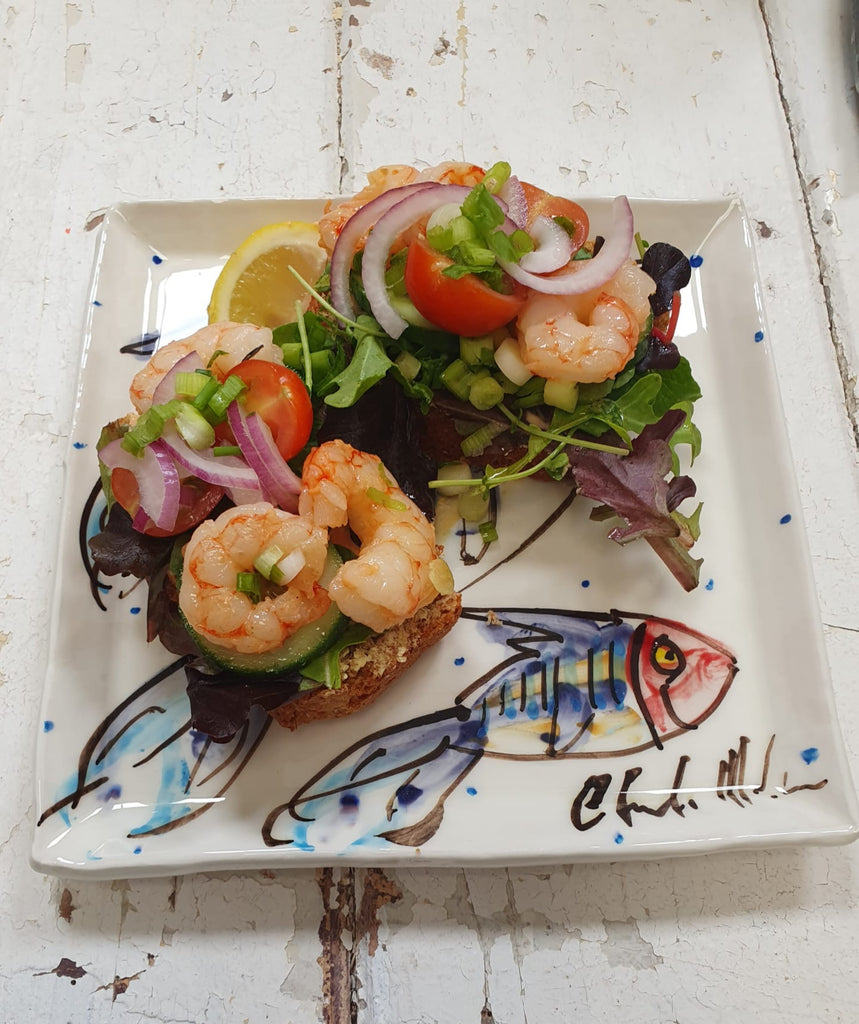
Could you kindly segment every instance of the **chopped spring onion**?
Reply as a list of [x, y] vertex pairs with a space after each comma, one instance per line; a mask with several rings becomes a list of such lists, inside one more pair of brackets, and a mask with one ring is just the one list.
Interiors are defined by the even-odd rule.
[[365, 491], [370, 500], [387, 508], [393, 511], [406, 511], [408, 507], [405, 503], [386, 494], [382, 491], [374, 487], [370, 487]]
[[532, 374], [522, 359], [520, 352], [518, 341], [510, 335], [503, 340], [495, 351], [494, 356], [495, 362], [504, 375], [512, 382], [518, 386], [522, 386], [531, 379]]
[[175, 399], [170, 402], [153, 406], [141, 415], [135, 424], [122, 438], [121, 447], [132, 455], [139, 456], [147, 445], [161, 437], [165, 423], [176, 414], [178, 407], [182, 404]]
[[414, 380], [418, 375], [421, 369], [421, 362], [417, 357], [406, 351], [402, 351], [395, 360], [395, 364], [403, 376], [407, 380]]
[[254, 569], [267, 579], [271, 579], [272, 570], [277, 564], [285, 556], [285, 552], [277, 545], [270, 545], [254, 560]]
[[280, 560], [271, 570], [270, 578], [273, 583], [280, 586], [286, 586], [306, 567], [306, 558], [301, 548], [297, 548]]
[[474, 337], [460, 337], [459, 350], [461, 360], [470, 366], [482, 365], [487, 366], [494, 366], [494, 344], [491, 335], [485, 335]]
[[176, 395], [188, 398], [194, 398], [204, 389], [208, 381], [212, 379], [210, 374], [203, 372], [195, 372], [177, 372], [174, 382], [174, 388]]
[[511, 168], [510, 164], [504, 161], [500, 161], [492, 165], [486, 173], [482, 183], [490, 194], [497, 194], [511, 176]]
[[254, 604], [258, 603], [262, 598], [262, 590], [260, 578], [255, 572], [238, 572], [236, 579], [236, 592], [246, 594]]
[[231, 374], [217, 390], [208, 403], [207, 410], [217, 418], [225, 417], [228, 406], [248, 387], [242, 379]]
[[[180, 402], [175, 414], [175, 422], [178, 432], [191, 449], [199, 451], [211, 447], [216, 439], [214, 429], [204, 415], [189, 402]], [[199, 376], [194, 373], [189, 376]]]
[[498, 540], [498, 533], [495, 524], [491, 522], [481, 522], [478, 528], [483, 542], [487, 544], [494, 542]]
[[467, 522], [478, 523], [487, 518], [489, 510], [489, 496], [481, 490], [472, 488], [459, 497], [457, 506], [460, 517]]
[[[456, 462], [443, 465], [438, 469], [437, 478], [440, 481], [448, 480], [459, 481], [464, 478], [470, 478], [471, 474], [470, 468], [468, 464], [463, 462]], [[438, 486], [439, 493], [445, 496], [456, 496], [465, 492], [469, 487], [460, 483], [449, 486]]]
[[[476, 243], [478, 239], [477, 231], [471, 221], [460, 214], [459, 207], [456, 207], [456, 214], [444, 223], [440, 220], [436, 225], [428, 225], [427, 232], [427, 240], [432, 247], [438, 251], [447, 253], [457, 246]], [[436, 212], [447, 211], [452, 204], [448, 204]]]
[[547, 380], [544, 389], [543, 400], [546, 405], [571, 413], [575, 410], [578, 399], [578, 386], [576, 382], [571, 382], [552, 380]]
[[453, 395], [463, 401], [468, 401], [469, 391], [475, 378], [462, 359], [456, 359], [445, 368], [441, 375], [441, 381]]
[[204, 411], [208, 406], [211, 399], [220, 387], [220, 381], [215, 376], [210, 376], [205, 382], [203, 387], [198, 394], [194, 397], [193, 404], [198, 411]]
[[241, 448], [237, 445], [226, 445], [222, 446], [217, 446], [213, 447], [212, 452], [213, 456], [217, 457], [236, 456], [241, 456]]
[[495, 437], [504, 432], [507, 428], [506, 424], [495, 422], [489, 422], [474, 431], [462, 440], [460, 447], [464, 456], [470, 458], [480, 455], [491, 443]]
[[485, 411], [497, 405], [505, 396], [502, 387], [491, 375], [474, 380], [470, 388], [468, 398], [470, 404], [480, 411]]

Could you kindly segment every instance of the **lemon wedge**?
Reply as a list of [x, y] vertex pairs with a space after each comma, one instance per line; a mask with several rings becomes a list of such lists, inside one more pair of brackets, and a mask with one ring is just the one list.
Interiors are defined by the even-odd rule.
[[260, 228], [243, 241], [227, 260], [216, 281], [208, 308], [209, 323], [229, 321], [273, 328], [295, 320], [295, 302], [301, 299], [303, 308], [307, 307], [310, 297], [289, 270], [290, 265], [311, 285], [319, 278], [325, 268], [326, 254], [319, 244], [317, 225], [303, 222], [282, 222]]

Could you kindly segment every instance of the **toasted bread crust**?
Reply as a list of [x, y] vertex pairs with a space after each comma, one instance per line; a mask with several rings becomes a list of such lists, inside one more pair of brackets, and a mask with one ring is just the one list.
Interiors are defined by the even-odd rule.
[[285, 704], [269, 713], [280, 725], [293, 730], [309, 721], [342, 717], [357, 711], [373, 701], [413, 664], [424, 651], [436, 643], [453, 628], [461, 614], [461, 597], [457, 592], [439, 597], [404, 623], [343, 651], [340, 658], [342, 684], [339, 689], [322, 689]]

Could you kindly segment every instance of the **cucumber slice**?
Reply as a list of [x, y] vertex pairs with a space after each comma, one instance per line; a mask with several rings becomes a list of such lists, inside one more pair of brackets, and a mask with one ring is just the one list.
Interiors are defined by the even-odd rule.
[[[342, 634], [351, 621], [332, 603], [325, 615], [298, 630], [280, 648], [259, 654], [247, 654], [229, 650], [212, 643], [194, 630], [180, 610], [180, 615], [186, 628], [205, 657], [219, 667], [250, 676], [276, 675], [301, 667], [324, 651]], [[327, 559], [320, 581], [324, 585], [328, 584], [342, 563], [342, 556], [332, 544], [328, 550]], [[177, 582], [177, 587], [181, 586], [181, 575], [182, 563], [175, 551], [171, 564]]]

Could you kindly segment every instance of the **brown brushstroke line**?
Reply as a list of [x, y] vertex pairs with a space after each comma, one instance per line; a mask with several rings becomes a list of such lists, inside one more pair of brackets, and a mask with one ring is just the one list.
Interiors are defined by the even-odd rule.
[[386, 756], [387, 752], [387, 748], [381, 747], [359, 763], [350, 775], [350, 780], [354, 780], [366, 766], [378, 758]]
[[555, 757], [564, 757], [567, 751], [577, 743], [581, 738], [590, 728], [595, 718], [595, 714], [593, 711], [584, 722], [580, 724], [580, 728], [568, 742], [556, 750]]
[[79, 523], [78, 536], [78, 541], [81, 558], [88, 578], [91, 594], [97, 605], [103, 611], [107, 610], [99, 592], [102, 585], [108, 590], [113, 589], [112, 584], [100, 584], [98, 577], [98, 573], [91, 561], [87, 538], [87, 527], [98, 496], [103, 491], [100, 477], [93, 487], [85, 503]]
[[624, 699], [620, 696], [616, 686], [617, 681], [615, 671], [615, 641], [611, 640], [608, 646], [608, 659], [609, 681], [609, 686], [612, 697], [616, 706], [620, 707]]
[[93, 764], [97, 765], [101, 763], [109, 752], [124, 735], [131, 728], [140, 720], [151, 713], [159, 713], [164, 714], [166, 709], [158, 705], [153, 705], [140, 712], [125, 724], [117, 733], [106, 745], [98, 756], [94, 759]]
[[770, 762], [771, 754], [776, 737], [776, 735], [772, 734], [765, 752], [762, 773], [761, 783], [752, 791], [754, 795], [759, 795], [766, 788], [770, 766]]
[[528, 693], [528, 680], [529, 676], [524, 669], [520, 674], [520, 685], [519, 708], [520, 713], [524, 713], [527, 707]]
[[825, 778], [816, 783], [810, 784], [800, 784], [790, 787], [787, 786], [788, 773], [784, 772], [783, 790], [786, 795], [805, 790], [818, 790], [827, 785], [829, 780]]
[[548, 686], [547, 667], [545, 662], [541, 660], [540, 687], [541, 708], [544, 712], [548, 710]]
[[[198, 771], [204, 761], [212, 742], [211, 736], [207, 736], [200, 753], [197, 758], [190, 773], [184, 790], [186, 795], [190, 792], [191, 787]], [[201, 781], [201, 785], [205, 783], [206, 779]]]
[[128, 838], [136, 838], [163, 834], [192, 820], [214, 805], [224, 793], [228, 790], [252, 756], [272, 725], [274, 719], [268, 718], [256, 739], [252, 744], [233, 774], [209, 802], [187, 815], [181, 817], [145, 832], [138, 830], [128, 833]]
[[587, 651], [587, 683], [588, 697], [591, 709], [596, 709], [597, 705], [596, 700], [594, 670], [594, 649], [591, 645]]
[[556, 742], [559, 737], [558, 726], [558, 718], [560, 711], [560, 657], [554, 657], [552, 686], [553, 706], [549, 737], [550, 735], [550, 740], [547, 751], [547, 755], [551, 757], [557, 756]]
[[629, 684], [635, 697], [639, 712], [648, 728], [655, 746], [659, 750], [663, 749], [663, 743], [653, 721], [642, 692], [639, 673], [639, 665], [647, 623], [646, 618], [639, 616], [640, 622], [633, 632], [629, 646], [630, 655], [628, 660], [629, 668]]
[[395, 811], [393, 804], [397, 797], [399, 790], [403, 787], [411, 784], [414, 779], [419, 775], [420, 769], [416, 768], [401, 785], [394, 792], [386, 803], [386, 820], [390, 822]]
[[738, 774], [739, 788], [739, 796], [749, 804], [752, 804], [752, 798], [745, 792], [746, 778], [747, 749], [751, 738], [741, 735], [739, 747], [739, 770]]
[[49, 817], [70, 804], [76, 804], [81, 798], [101, 785], [109, 780], [109, 776], [105, 776], [97, 779], [83, 787], [80, 787], [70, 794], [55, 803], [45, 810], [37, 821], [37, 826], [39, 826]]
[[137, 768], [147, 763], [191, 728], [193, 719], [189, 718], [183, 725], [140, 760], [134, 763], [132, 767]]
[[[239, 756], [241, 749], [245, 742], [250, 728], [249, 723], [246, 719], [238, 735], [238, 740], [233, 743], [233, 748], [230, 754], [219, 764], [214, 767], [197, 785], [203, 786], [215, 776], [229, 766], [236, 757]], [[269, 725], [266, 724], [266, 731]]]
[[545, 533], [560, 517], [569, 507], [576, 496], [576, 491], [574, 487], [551, 514], [512, 552], [473, 580], [460, 589], [461, 593], [483, 580], [492, 573], [522, 553]]

